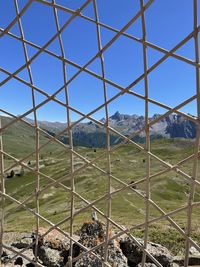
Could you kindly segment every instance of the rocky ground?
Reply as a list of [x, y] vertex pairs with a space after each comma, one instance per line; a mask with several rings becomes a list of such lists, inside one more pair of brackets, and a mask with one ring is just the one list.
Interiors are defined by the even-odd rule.
[[[4, 243], [6, 247], [4, 247], [1, 257], [1, 266], [23, 266], [32, 267], [37, 266], [60, 267], [68, 266], [70, 258], [70, 240], [56, 229], [45, 235], [47, 229], [41, 228], [39, 232], [38, 247], [37, 251], [38, 259], [36, 264], [34, 260], [35, 258], [36, 248], [34, 244], [32, 244], [35, 240], [35, 233], [28, 234], [26, 233], [4, 233]], [[106, 228], [104, 224], [99, 221], [93, 221], [84, 223], [80, 231], [79, 235], [73, 237], [79, 244], [73, 243], [73, 267], [102, 267], [101, 259], [105, 258], [105, 246], [101, 246], [102, 243], [106, 242]], [[143, 240], [137, 238], [134, 240], [127, 235], [124, 235], [119, 238], [110, 241], [107, 245], [107, 258], [108, 266], [115, 267], [140, 267], [142, 260], [142, 250], [138, 247], [143, 244]], [[174, 257], [167, 248], [155, 243], [149, 242], [147, 246], [148, 252], [164, 267], [182, 266], [185, 263], [183, 257]], [[195, 249], [191, 247], [190, 254], [190, 265], [195, 266], [200, 266], [200, 253]], [[146, 267], [152, 267], [156, 266], [151, 258], [147, 254], [146, 263]], [[92, 252], [86, 254], [82, 247], [83, 246], [89, 249], [96, 247]], [[111, 230], [109, 234], [110, 239], [113, 234]], [[22, 253], [22, 255], [18, 254], [15, 258], [16, 253]]]

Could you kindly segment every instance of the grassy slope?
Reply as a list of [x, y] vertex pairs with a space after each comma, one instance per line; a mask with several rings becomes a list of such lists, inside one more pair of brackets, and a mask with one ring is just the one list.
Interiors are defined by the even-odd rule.
[[[186, 204], [188, 199], [188, 182], [180, 175], [171, 170], [171, 172], [152, 178], [150, 183], [151, 189], [151, 197], [165, 212], [169, 212]], [[145, 177], [146, 169], [145, 154], [131, 145], [123, 145], [111, 153], [111, 169], [114, 176], [121, 179], [124, 183], [129, 183]], [[112, 195], [112, 217], [119, 225], [133, 226], [139, 223], [143, 223], [145, 219], [145, 205], [144, 200], [130, 189], [127, 189]], [[40, 207], [40, 214], [54, 223], [58, 223], [61, 220], [70, 215], [70, 193], [60, 186], [52, 186], [39, 195]], [[76, 190], [79, 194], [90, 202], [106, 194], [108, 186], [108, 176], [90, 166], [83, 171], [77, 173], [74, 177]], [[56, 179], [70, 174], [70, 154], [68, 149], [64, 149], [55, 143], [51, 143], [48, 149], [41, 149], [41, 172]], [[34, 133], [31, 127], [30, 128], [18, 123], [17, 128], [11, 127], [3, 137], [5, 151], [19, 158], [25, 156], [33, 150], [35, 146], [35, 138]], [[152, 142], [151, 148], [153, 153], [170, 163], [175, 164], [184, 158], [192, 154], [193, 150], [192, 145], [192, 141], [180, 140], [158, 140]], [[16, 209], [16, 204], [6, 199], [5, 208], [6, 212], [5, 231], [31, 231], [35, 226], [35, 218], [27, 211], [22, 207]], [[150, 240], [166, 244], [174, 252], [180, 251], [184, 243], [183, 239], [177, 231], [172, 228], [167, 220], [150, 224]], [[21, 201], [25, 200], [29, 196], [34, 193], [36, 182], [35, 174], [29, 171], [25, 171], [25, 175], [21, 177], [15, 177], [11, 179], [6, 179], [6, 190], [8, 194]], [[81, 155], [86, 157], [91, 160], [105, 152], [105, 149], [98, 149], [95, 153], [93, 149], [77, 147], [74, 149]], [[193, 211], [193, 236], [200, 245], [200, 230], [198, 225], [199, 215], [198, 206]], [[91, 208], [87, 208], [83, 214], [75, 216], [74, 221], [75, 229], [78, 229], [83, 222], [90, 219]], [[178, 223], [184, 230], [187, 222], [187, 213], [184, 211], [172, 216]], [[151, 163], [151, 175], [166, 168], [152, 158]], [[107, 159], [105, 156], [97, 161], [97, 165], [104, 170], [107, 170]], [[107, 212], [107, 200], [102, 200], [95, 205], [103, 212]], [[86, 205], [80, 198], [74, 197], [75, 211]], [[180, 167], [187, 173], [191, 175], [192, 169], [192, 161]], [[160, 213], [151, 205], [150, 208], [150, 219], [160, 215]], [[41, 176], [40, 181], [41, 188], [45, 188], [51, 181]], [[120, 189], [124, 185], [112, 179], [112, 190]], [[85, 163], [79, 158], [75, 156], [75, 169], [80, 168]], [[137, 186], [138, 193], [144, 194], [145, 181]], [[35, 198], [27, 203], [28, 208], [36, 209]], [[139, 236], [143, 236], [144, 228], [141, 227], [133, 232]], [[62, 183], [70, 188], [70, 178], [66, 177]], [[195, 200], [200, 202], [200, 189], [196, 190]], [[64, 229], [69, 229], [69, 219], [60, 227]], [[47, 136], [41, 135], [40, 140], [41, 143], [48, 141]], [[6, 166], [10, 166], [13, 162], [6, 158]], [[48, 228], [49, 225], [41, 220], [40, 224]], [[34, 167], [34, 157], [31, 157], [31, 167]]]

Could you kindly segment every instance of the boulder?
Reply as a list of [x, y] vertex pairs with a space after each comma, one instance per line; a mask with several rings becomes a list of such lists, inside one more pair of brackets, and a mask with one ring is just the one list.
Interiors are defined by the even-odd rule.
[[102, 267], [102, 265], [101, 260], [100, 260], [94, 256], [90, 255], [83, 255], [75, 264], [76, 267]]
[[[199, 256], [197, 255], [189, 255], [189, 265], [192, 266], [200, 266], [200, 254]], [[173, 262], [179, 266], [183, 266], [184, 265], [185, 257], [183, 256], [176, 256], [173, 258]]]
[[58, 250], [52, 249], [47, 246], [43, 245], [40, 245], [38, 249], [38, 256], [41, 261], [42, 261], [43, 265], [50, 267], [58, 267], [62, 266], [60, 254]]
[[33, 247], [29, 245], [32, 245], [30, 244], [34, 241], [32, 241], [32, 237], [30, 236], [25, 236], [20, 239], [12, 243], [11, 246], [16, 247], [14, 248], [21, 249], [26, 248], [30, 246], [30, 249], [31, 248]]
[[[83, 225], [80, 232], [80, 238], [79, 242], [85, 246], [86, 247], [91, 248], [96, 246], [100, 244], [106, 240], [106, 228], [104, 224], [99, 221], [90, 221], [92, 222], [84, 223]], [[109, 242], [108, 247], [108, 256], [107, 261], [111, 266], [120, 267], [127, 267], [127, 260], [119, 246], [118, 242], [114, 240], [113, 240]], [[99, 247], [95, 250], [93, 252], [97, 255], [100, 257], [98, 258], [93, 255], [89, 254], [84, 255], [75, 263], [75, 267], [102, 267], [102, 263], [100, 259], [104, 257], [105, 251], [104, 245]], [[110, 230], [109, 236], [110, 238], [112, 234]], [[79, 252], [83, 252], [82, 248]]]
[[[125, 256], [127, 257], [129, 266], [136, 266], [141, 263], [142, 259], [143, 252], [142, 251], [129, 236], [125, 236], [120, 239], [120, 246]], [[173, 258], [168, 249], [164, 247], [159, 244], [148, 242], [147, 247], [148, 252], [164, 267], [169, 267], [173, 266]], [[147, 263], [152, 263], [152, 261], [147, 255], [146, 260]], [[141, 239], [137, 239], [138, 243], [143, 246], [143, 240]]]
[[[63, 264], [64, 259], [62, 255], [63, 251], [68, 251], [70, 247], [70, 240], [58, 231], [57, 230], [53, 230], [49, 233], [43, 237], [43, 233], [44, 235], [46, 233], [48, 229], [42, 228], [39, 229], [38, 240], [37, 255], [42, 263], [46, 266], [51, 267], [57, 267], [64, 266], [64, 262]], [[36, 234], [34, 232], [32, 235], [32, 242], [35, 241]], [[33, 250], [34, 256], [36, 253], [36, 248], [35, 243], [32, 248]]]
[[[107, 261], [111, 266], [116, 267], [128, 267], [127, 260], [125, 256], [123, 254], [121, 250], [115, 243], [116, 242], [110, 242], [108, 246], [108, 256]], [[99, 258], [96, 257], [96, 256], [89, 254], [84, 255], [76, 262], [75, 267], [102, 267], [102, 263], [100, 259], [104, 256], [104, 254], [105, 250], [101, 247], [94, 251], [95, 254], [99, 256]]]
[[196, 248], [192, 246], [190, 249], [189, 262], [190, 265], [200, 265], [200, 253]]
[[[75, 260], [73, 264], [74, 267], [102, 267], [102, 261], [105, 256], [105, 247], [107, 248], [107, 263], [114, 267], [141, 267], [142, 258], [143, 252], [134, 242], [129, 236], [125, 235], [117, 240], [112, 240], [105, 246], [106, 237], [106, 226], [98, 220], [92, 219], [94, 220], [84, 223], [79, 233], [79, 236], [74, 237], [79, 243], [90, 249], [99, 246], [91, 253], [85, 253], [85, 250], [81, 248], [81, 246], [75, 243], [73, 245], [73, 253], [72, 258]], [[40, 228], [39, 232], [38, 247], [37, 254], [42, 264], [49, 267], [64, 267], [68, 262], [70, 246], [70, 240], [58, 231], [54, 230], [43, 237], [43, 234], [46, 233], [47, 229]], [[173, 259], [168, 249], [158, 244], [148, 242], [147, 247], [148, 252], [164, 267], [173, 267]], [[152, 267], [156, 266], [151, 259], [147, 255], [145, 267]], [[141, 245], [143, 245], [143, 239], [137, 239], [137, 242]], [[111, 229], [109, 232], [109, 238], [113, 237]], [[32, 250], [34, 254], [36, 248], [33, 244]], [[33, 234], [33, 242], [35, 239], [35, 234]], [[76, 260], [76, 256], [80, 256], [80, 258]]]
[[[194, 265], [195, 266], [199, 265], [200, 267], [200, 253], [196, 248], [192, 246], [189, 251], [189, 265], [192, 266]], [[175, 263], [179, 265], [179, 266], [182, 265], [182, 266], [184, 265], [185, 257], [184, 255], [178, 255], [180, 256], [175, 256], [173, 260], [174, 262]]]
[[191, 255], [200, 255], [200, 251], [199, 251], [193, 246], [191, 246], [189, 252]]
[[[16, 254], [15, 252], [8, 250], [6, 251], [4, 251], [1, 258], [1, 262], [0, 263], [4, 264], [6, 265], [4, 266], [15, 266], [13, 265], [20, 266], [25, 266], [28, 262], [29, 264], [29, 260], [25, 258], [23, 258], [23, 256], [19, 256], [14, 259], [12, 259]], [[31, 260], [34, 260], [34, 256], [31, 249], [27, 249], [27, 250], [23, 252], [23, 255], [24, 255]], [[17, 248], [16, 248], [14, 249], [16, 252], [20, 252], [22, 250]], [[0, 265], [1, 267], [1, 264]]]

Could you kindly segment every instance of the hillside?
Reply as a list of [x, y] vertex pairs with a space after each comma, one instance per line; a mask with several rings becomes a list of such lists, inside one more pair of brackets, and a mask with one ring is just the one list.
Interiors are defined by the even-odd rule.
[[[122, 182], [117, 181], [117, 179], [112, 178], [112, 217], [119, 225], [133, 226], [139, 223], [143, 223], [145, 218], [145, 203], [139, 194], [144, 194], [146, 185], [144, 181], [137, 184], [135, 192], [131, 189], [123, 189], [124, 183], [129, 184], [145, 177], [146, 173], [146, 169], [145, 154], [129, 144], [118, 146], [118, 148], [111, 151], [111, 169], [113, 177], [119, 178]], [[39, 196], [40, 208], [40, 214], [54, 223], [58, 223], [65, 218], [70, 215], [70, 194], [63, 186], [70, 187], [70, 151], [57, 143], [49, 143], [48, 149], [44, 147], [40, 152], [40, 187], [42, 191]], [[74, 175], [76, 192], [83, 198], [75, 197], [75, 212], [87, 205], [82, 199], [91, 202], [107, 194], [108, 188], [108, 176], [104, 173], [90, 165], [83, 169], [79, 169], [85, 164], [81, 157], [83, 156], [90, 160], [100, 157], [96, 164], [101, 170], [107, 171], [107, 160], [104, 147], [95, 149], [76, 146], [74, 150], [76, 154], [74, 161], [75, 174]], [[166, 212], [182, 207], [188, 202], [189, 184], [188, 180], [174, 171], [169, 172], [152, 178], [150, 186], [152, 200]], [[20, 158], [25, 157], [34, 150], [34, 133], [31, 126], [19, 122], [4, 133], [3, 137], [4, 141], [4, 149], [13, 156]], [[193, 153], [193, 141], [189, 139], [159, 139], [152, 141], [151, 145], [152, 153], [171, 164], [176, 164]], [[184, 240], [176, 230], [171, 227], [168, 221], [163, 219], [164, 221], [150, 224], [150, 240], [167, 246], [172, 251], [176, 253], [183, 250]], [[5, 231], [31, 231], [35, 226], [35, 219], [24, 207], [19, 207], [10, 200], [6, 200], [6, 216]], [[15, 176], [12, 178], [6, 178], [6, 192], [11, 196], [22, 202], [33, 194], [36, 183], [36, 175], [25, 167], [23, 176]], [[199, 212], [198, 206], [193, 209], [193, 224], [192, 226], [194, 239], [200, 243]], [[80, 225], [85, 221], [90, 220], [91, 207], [87, 207], [84, 212], [75, 216], [74, 220], [75, 230], [79, 229]], [[171, 216], [182, 228], [186, 227], [187, 219], [187, 210], [183, 210], [176, 215]], [[151, 161], [151, 173], [154, 174], [166, 168], [157, 161], [153, 159]], [[96, 207], [102, 212], [106, 212], [107, 208], [107, 200], [106, 198], [96, 203]], [[180, 165], [180, 169], [191, 175], [192, 171], [192, 160], [190, 162]], [[35, 169], [35, 154], [23, 160], [26, 165], [30, 161], [29, 167]], [[56, 180], [65, 176], [62, 184], [46, 187], [53, 182], [46, 178], [49, 176]], [[160, 216], [160, 212], [153, 206], [151, 206], [150, 213], [150, 218], [154, 218]], [[27, 206], [32, 209], [37, 208], [34, 197], [28, 201]], [[133, 231], [134, 235], [141, 237], [144, 232], [143, 226]], [[6, 167], [12, 168], [13, 161], [6, 157], [5, 159]], [[48, 142], [49, 138], [45, 134], [41, 134], [41, 143]], [[197, 187], [195, 197], [195, 201], [200, 201], [200, 191]], [[62, 225], [62, 229], [69, 230], [69, 220]], [[46, 227], [50, 226], [40, 218], [40, 225]], [[99, 215], [100, 219], [104, 221], [106, 219]], [[47, 175], [45, 179], [42, 174]]]
[[[29, 125], [24, 122], [19, 121], [10, 126], [5, 130], [3, 132], [3, 139], [4, 151], [18, 158], [22, 158], [21, 157], [30, 153], [35, 149], [35, 140], [36, 136], [34, 128], [30, 125]], [[42, 132], [40, 132], [40, 144], [42, 144], [46, 143], [49, 139], [48, 135]], [[1, 117], [2, 124], [2, 128], [5, 125], [9, 124], [12, 120], [10, 117]], [[57, 151], [57, 145], [56, 147], [55, 143], [51, 143], [51, 144], [43, 150], [46, 152], [54, 150]]]
[[[139, 196], [145, 192], [145, 180], [137, 184], [135, 192], [131, 189], [123, 189], [124, 183], [129, 184], [144, 178], [146, 174], [146, 155], [130, 144], [124, 144], [112, 150], [111, 155], [111, 169], [113, 177], [111, 182], [112, 186], [112, 218], [121, 225], [132, 226], [145, 221], [145, 201]], [[40, 133], [40, 144], [44, 146], [40, 151], [40, 187], [42, 191], [39, 196], [40, 208], [40, 214], [54, 223], [58, 223], [70, 214], [70, 194], [63, 186], [70, 187], [70, 153], [68, 146], [64, 147], [56, 142], [50, 142], [48, 134]], [[106, 148], [96, 148], [75, 146], [74, 151], [75, 185], [76, 191], [84, 199], [75, 196], [75, 212], [85, 206], [84, 200], [91, 202], [107, 194], [108, 188], [107, 164]], [[166, 212], [170, 212], [187, 204], [189, 191], [189, 181], [174, 171], [153, 177], [150, 184], [151, 192], [151, 199]], [[3, 132], [4, 151], [19, 159], [25, 157], [23, 163], [34, 170], [35, 166], [35, 154], [31, 154], [35, 148], [35, 134], [32, 127], [22, 122], [18, 122]], [[176, 164], [193, 153], [194, 140], [188, 138], [162, 138], [151, 141], [151, 151], [157, 156], [171, 164]], [[176, 253], [180, 252], [184, 246], [184, 240], [178, 232], [172, 228], [167, 220], [150, 224], [150, 240], [165, 245], [172, 251]], [[24, 174], [15, 176], [11, 178], [6, 178], [6, 192], [11, 196], [22, 202], [35, 193], [36, 175], [24, 166]], [[26, 210], [10, 200], [6, 200], [6, 216], [5, 231], [31, 231], [35, 226], [35, 218]], [[130, 126], [131, 122], [137, 121], [136, 128], [143, 123], [143, 117], [134, 118], [135, 114], [130, 117], [117, 113], [109, 119], [116, 128], [126, 124]], [[200, 245], [199, 211], [198, 206], [193, 208], [192, 236]], [[76, 215], [74, 219], [75, 230], [79, 228], [82, 223], [90, 219], [91, 209], [89, 206], [81, 215]], [[184, 229], [187, 223], [187, 209], [171, 217]], [[77, 132], [81, 130], [87, 134], [89, 128], [94, 135], [96, 126], [92, 123], [85, 123], [77, 126]], [[156, 160], [151, 158], [151, 174], [167, 169]], [[191, 159], [188, 163], [182, 163], [179, 168], [187, 174], [191, 176], [193, 163]], [[65, 124], [49, 123], [48, 127], [52, 135], [58, 133]], [[97, 168], [90, 165], [81, 170], [85, 163], [82, 159], [83, 155], [88, 161], [100, 157], [96, 163]], [[107, 211], [107, 200], [103, 199], [95, 205], [102, 213]], [[6, 155], [5, 160], [5, 168], [11, 171], [15, 162]], [[150, 218], [154, 218], [162, 214], [152, 205], [150, 209]], [[65, 176], [62, 184], [46, 187], [53, 182], [48, 176], [56, 180]], [[144, 231], [143, 226], [133, 231], [134, 235], [142, 238]], [[35, 198], [28, 200], [27, 207], [36, 209]], [[197, 186], [195, 196], [195, 201], [200, 201], [200, 190]], [[11, 119], [5, 117], [1, 119], [3, 125], [9, 123]], [[181, 126], [185, 125], [185, 129], [190, 129], [191, 125], [183, 120]], [[95, 138], [101, 141], [101, 133], [96, 127], [97, 131]], [[61, 228], [69, 230], [69, 220]], [[48, 224], [41, 219], [40, 225], [48, 228]], [[181, 118], [176, 118], [176, 123], [180, 125]], [[47, 123], [43, 123], [43, 128], [47, 127]], [[168, 122], [164, 120], [163, 125]], [[105, 219], [99, 215], [100, 219]], [[15, 168], [20, 166], [16, 164]]]

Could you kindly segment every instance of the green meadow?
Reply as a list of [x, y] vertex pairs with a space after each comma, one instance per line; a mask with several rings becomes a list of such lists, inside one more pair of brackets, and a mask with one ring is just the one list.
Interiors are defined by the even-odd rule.
[[[25, 157], [22, 175], [17, 175], [11, 178], [5, 178], [6, 194], [25, 205], [20, 205], [11, 199], [6, 198], [4, 204], [5, 216], [4, 231], [22, 232], [35, 230], [36, 220], [31, 211], [36, 212], [38, 200], [40, 217], [39, 222], [41, 227], [51, 228], [51, 223], [56, 224], [63, 221], [59, 226], [63, 230], [69, 231], [71, 218], [70, 218], [72, 195], [74, 204], [73, 216], [74, 232], [78, 231], [83, 222], [91, 220], [92, 204], [96, 199], [95, 207], [101, 212], [97, 212], [98, 218], [106, 223], [106, 218], [103, 214], [107, 215], [109, 203], [111, 203], [111, 219], [122, 228], [128, 227], [135, 236], [143, 237], [145, 230], [144, 224], [147, 204], [142, 196], [145, 196], [146, 188], [149, 187], [151, 200], [149, 207], [149, 222], [148, 226], [149, 240], [160, 243], [168, 247], [174, 254], [183, 253], [185, 244], [184, 237], [179, 231], [174, 228], [170, 220], [174, 220], [183, 232], [187, 229], [187, 215], [188, 209], [183, 207], [187, 206], [191, 179], [186, 177], [185, 173], [188, 177], [192, 176], [193, 159], [182, 163], [175, 169], [170, 170], [167, 166], [161, 163], [155, 158], [151, 156], [150, 161], [150, 174], [151, 178], [148, 183], [146, 178], [147, 168], [147, 157], [144, 151], [138, 149], [132, 144], [124, 144], [112, 148], [110, 154], [111, 175], [109, 175], [108, 160], [108, 154], [106, 148], [95, 148], [74, 147], [73, 160], [74, 171], [73, 178], [76, 194], [71, 193], [72, 178], [71, 171], [71, 152], [68, 146], [63, 146], [55, 142], [51, 142], [46, 134], [40, 134], [40, 145], [49, 143], [40, 150], [40, 174], [35, 174], [36, 161], [35, 154], [30, 155], [35, 149], [35, 134], [33, 128], [18, 123], [3, 132], [4, 151], [11, 156], [4, 156], [4, 167], [8, 174], [14, 168], [21, 168], [14, 158], [21, 160]], [[194, 141], [181, 139], [159, 139], [151, 142], [151, 153], [170, 164], [175, 165], [194, 153]], [[200, 199], [200, 188], [196, 185], [194, 199], [196, 203], [192, 210], [192, 227], [191, 236], [200, 246], [200, 231], [199, 220], [200, 215], [198, 203]], [[110, 226], [114, 232], [119, 232], [117, 226], [111, 223]], [[36, 194], [35, 188], [39, 181], [39, 193]], [[162, 215], [171, 212], [170, 218]], [[173, 211], [182, 207], [180, 211], [174, 214]], [[108, 194], [110, 187], [111, 193], [111, 199]], [[134, 186], [126, 186], [136, 182]], [[96, 160], [94, 164], [88, 164]], [[139, 145], [144, 147], [144, 143]], [[78, 213], [83, 207], [83, 211]], [[159, 220], [155, 219], [163, 216]]]

